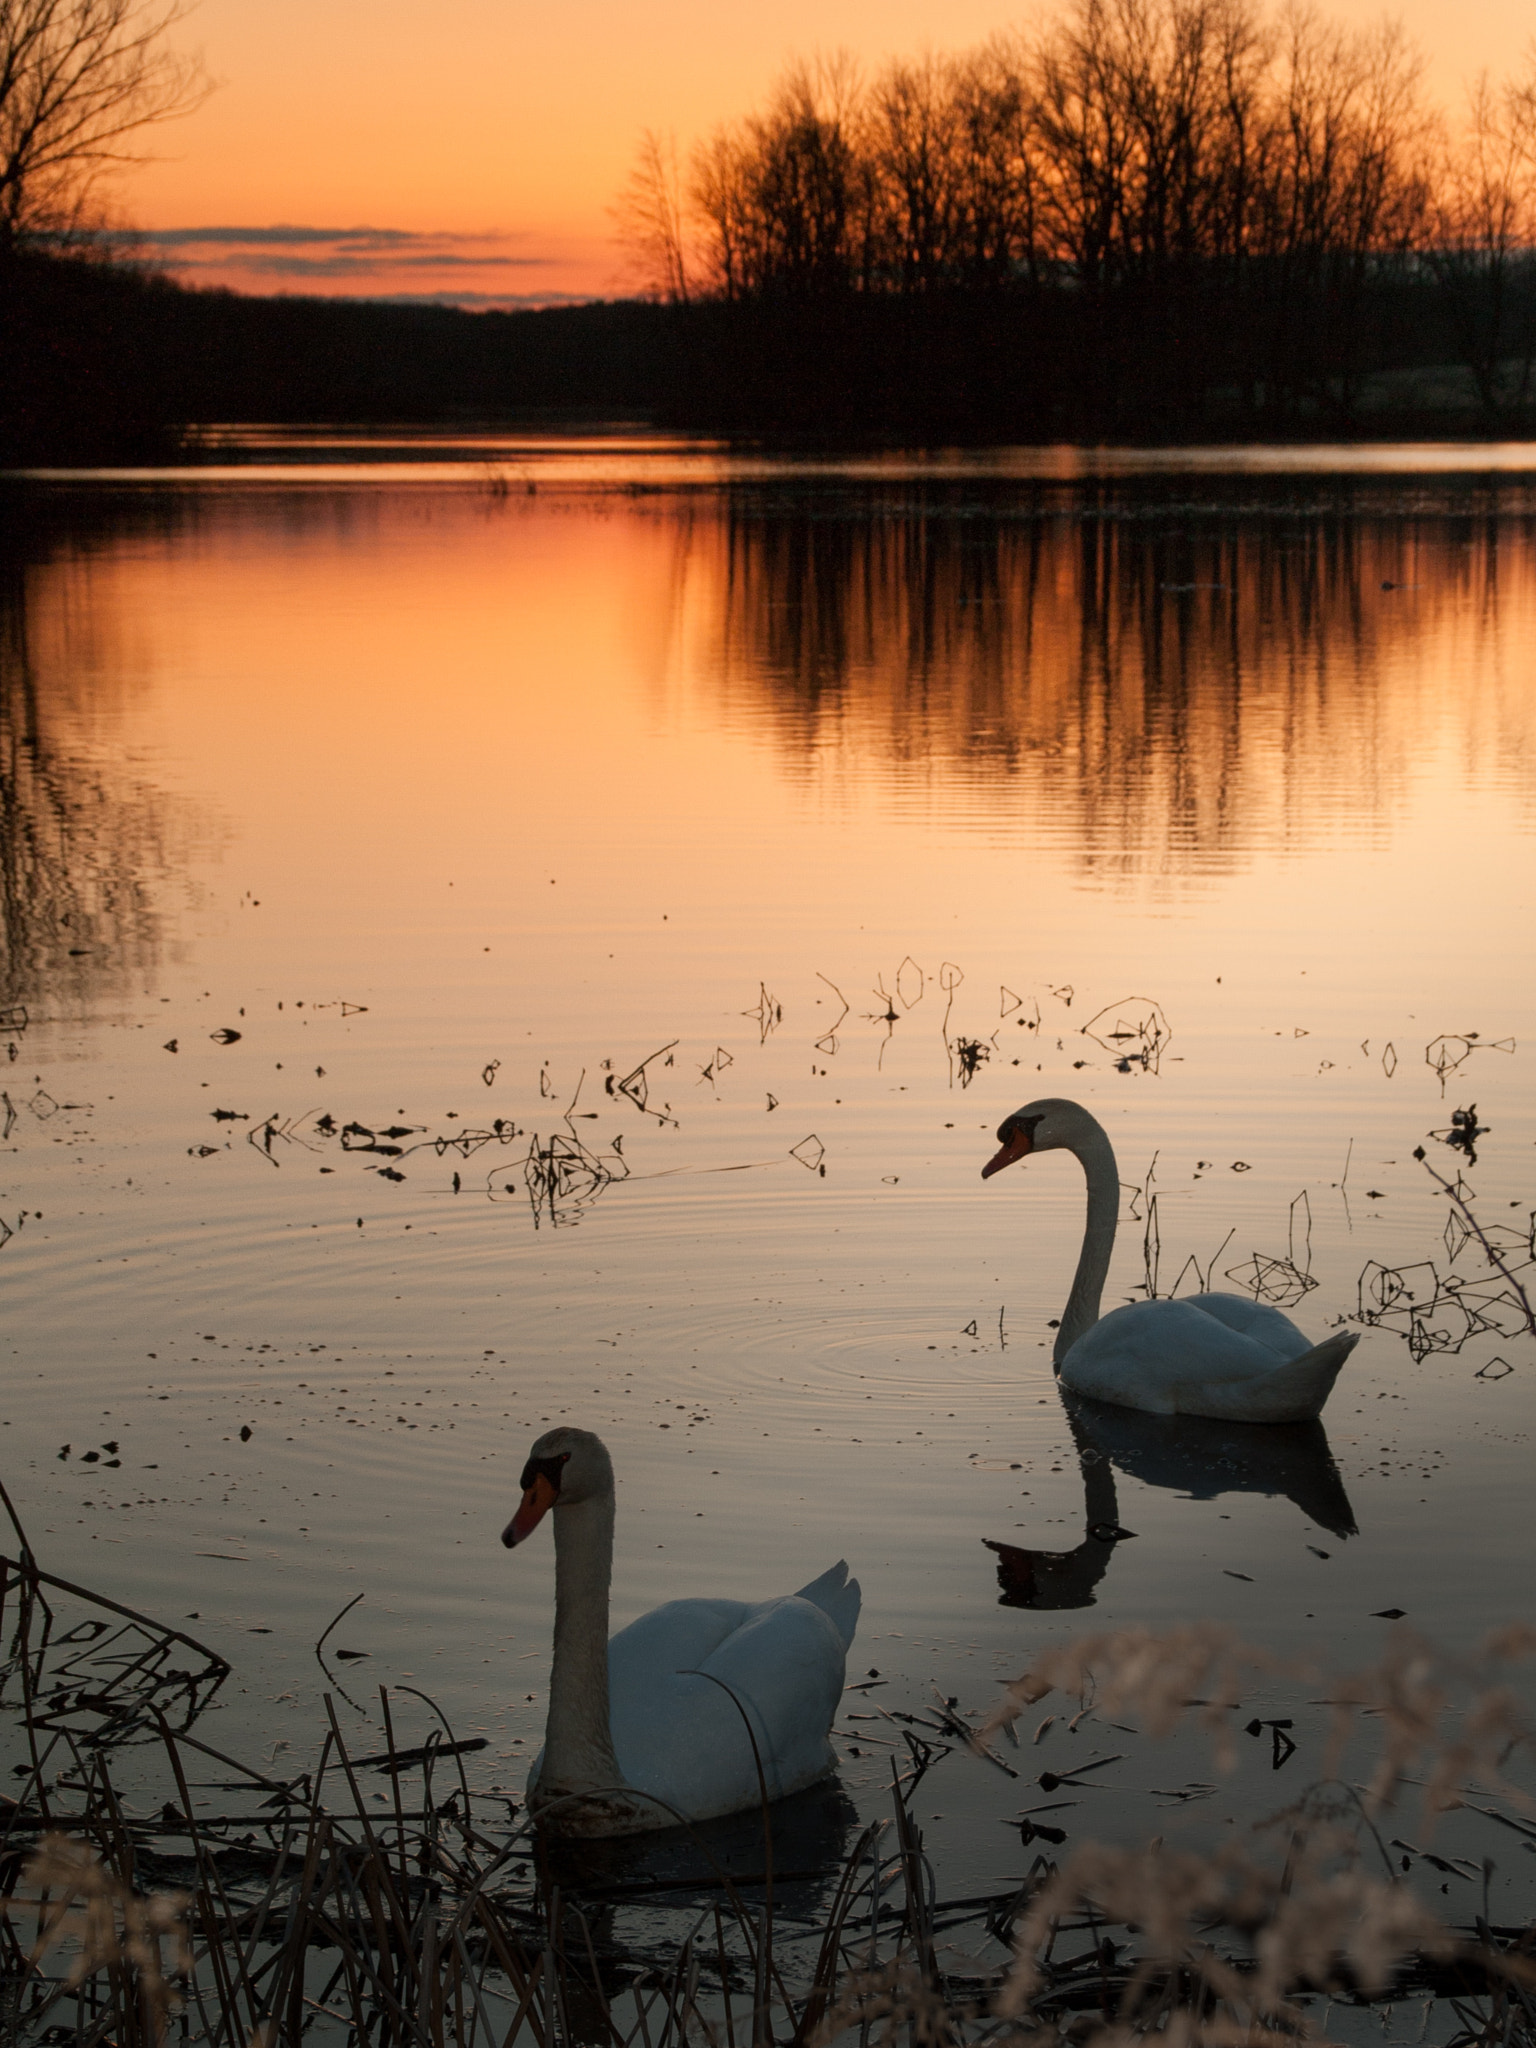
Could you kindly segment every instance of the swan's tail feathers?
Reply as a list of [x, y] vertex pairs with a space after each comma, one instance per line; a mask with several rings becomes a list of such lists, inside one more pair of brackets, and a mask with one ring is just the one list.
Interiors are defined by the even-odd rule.
[[840, 1560], [837, 1564], [798, 1591], [796, 1597], [807, 1600], [827, 1614], [843, 1639], [845, 1649], [851, 1646], [856, 1629], [861, 1605], [861, 1590], [858, 1581], [850, 1578], [846, 1561]]
[[[1359, 1331], [1342, 1331], [1265, 1375], [1261, 1383], [1244, 1382], [1244, 1415], [1252, 1421], [1287, 1422], [1317, 1419], [1348, 1356], [1359, 1341]], [[1264, 1412], [1257, 1412], [1260, 1401]]]

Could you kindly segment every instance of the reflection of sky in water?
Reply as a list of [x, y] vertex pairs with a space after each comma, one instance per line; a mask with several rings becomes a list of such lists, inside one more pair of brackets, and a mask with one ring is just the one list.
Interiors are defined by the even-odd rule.
[[[1511, 1611], [1531, 1535], [1528, 1474], [1536, 1351], [1486, 1288], [1470, 1316], [1444, 1283], [1488, 1280], [1413, 1150], [1476, 1187], [1478, 1214], [1519, 1236], [1536, 1195], [1529, 1054], [1534, 576], [1522, 486], [1374, 481], [1362, 512], [1341, 485], [1097, 484], [1046, 498], [847, 487], [671, 497], [316, 491], [52, 504], [4, 593], [4, 867], [9, 1035], [0, 1198], [13, 1238], [0, 1249], [11, 1376], [2, 1468], [47, 1565], [200, 1629], [234, 1664], [218, 1741], [309, 1744], [324, 1682], [309, 1646], [347, 1599], [348, 1688], [364, 1708], [379, 1681], [425, 1685], [509, 1785], [536, 1743], [548, 1644], [549, 1546], [506, 1557], [496, 1540], [530, 1437], [564, 1414], [610, 1441], [622, 1491], [615, 1617], [682, 1591], [786, 1589], [846, 1553], [867, 1595], [855, 1668], [881, 1670], [884, 1702], [990, 1698], [994, 1680], [1075, 1627], [1206, 1617], [1346, 1663], [1366, 1655], [1389, 1607], [1460, 1646]], [[1261, 1279], [1317, 1336], [1411, 1266], [1325, 1411], [1326, 1447], [1168, 1444], [1134, 1418], [1065, 1416], [1047, 1364], [1082, 1225], [1078, 1169], [1046, 1158], [982, 1188], [991, 1128], [1019, 1102], [1054, 1091], [1086, 1099], [1112, 1132], [1128, 1194], [1109, 1292]], [[1030, 1800], [958, 1759], [932, 1779], [938, 1853], [989, 1875], [1013, 1866], [977, 1823]], [[1168, 1831], [1146, 1787], [1213, 1775], [1194, 1738], [1069, 1824]], [[1477, 1104], [1477, 1165], [1427, 1136]], [[1267, 1750], [1220, 1801], [1272, 1803]], [[877, 1800], [873, 1737], [844, 1781]]]

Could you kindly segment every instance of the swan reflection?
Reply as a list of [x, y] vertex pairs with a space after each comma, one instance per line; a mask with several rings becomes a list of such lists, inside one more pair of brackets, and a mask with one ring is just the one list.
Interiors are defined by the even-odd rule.
[[562, 1886], [579, 1888], [590, 1903], [599, 1903], [605, 1889], [616, 1904], [631, 1896], [655, 1902], [656, 1892], [674, 1892], [684, 1899], [715, 1890], [722, 1875], [740, 1887], [756, 1886], [770, 1868], [781, 1906], [793, 1901], [811, 1907], [835, 1880], [860, 1822], [858, 1809], [839, 1781], [834, 1778], [772, 1803], [766, 1811], [740, 1813], [654, 1834], [579, 1838], [545, 1835], [539, 1849], [550, 1877]]
[[1084, 1536], [1074, 1548], [1055, 1552], [983, 1539], [995, 1555], [1001, 1605], [1038, 1609], [1071, 1609], [1095, 1604], [1096, 1590], [1109, 1568], [1118, 1544], [1136, 1534], [1120, 1525], [1115, 1468], [1146, 1484], [1195, 1500], [1209, 1500], [1233, 1492], [1288, 1498], [1308, 1520], [1342, 1540], [1359, 1531], [1321, 1421], [1254, 1425], [1187, 1416], [1157, 1416], [1068, 1394], [1063, 1398], [1084, 1485]]

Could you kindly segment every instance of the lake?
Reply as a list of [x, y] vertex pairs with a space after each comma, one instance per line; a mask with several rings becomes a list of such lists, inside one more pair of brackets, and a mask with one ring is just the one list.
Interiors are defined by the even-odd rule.
[[[531, 1441], [559, 1419], [599, 1431], [619, 1472], [615, 1622], [677, 1594], [786, 1592], [844, 1556], [863, 1585], [855, 1712], [982, 1708], [1037, 1654], [1081, 1631], [1211, 1620], [1320, 1671], [1367, 1663], [1401, 1617], [1458, 1656], [1531, 1607], [1536, 1350], [1523, 1312], [1536, 1188], [1531, 939], [1536, 860], [1536, 450], [1088, 452], [793, 462], [667, 442], [268, 436], [198, 470], [18, 483], [4, 504], [0, 725], [5, 774], [0, 1301], [8, 1366], [0, 1470], [43, 1567], [189, 1629], [234, 1666], [202, 1733], [268, 1769], [317, 1750], [328, 1690], [364, 1745], [379, 1743], [378, 1685], [429, 1693], [460, 1736], [483, 1736], [473, 1782], [517, 1792], [542, 1733], [554, 1572], [545, 1532], [511, 1556], [498, 1543]], [[1047, 1094], [1085, 1102], [1112, 1134], [1125, 1196], [1108, 1302], [1211, 1284], [1280, 1302], [1318, 1339], [1341, 1322], [1364, 1331], [1316, 1431], [1247, 1437], [1064, 1410], [1049, 1355], [1083, 1230], [1082, 1174], [1062, 1155], [980, 1181], [1004, 1115]], [[1249, 1697], [1297, 1746], [1243, 1739], [1227, 1776], [1195, 1734], [1158, 1751], [1073, 1708], [1000, 1774], [958, 1750], [925, 1779], [917, 1809], [947, 1886], [1000, 1880], [1023, 1867], [1014, 1817], [1044, 1805], [1070, 1838], [1210, 1832], [1275, 1807], [1321, 1766], [1316, 1682], [1278, 1675]], [[862, 1812], [882, 1812], [910, 1721], [845, 1722], [841, 1783]], [[1493, 1915], [1529, 1908], [1531, 1857], [1502, 1857]], [[1508, 1268], [1493, 1267], [1434, 1174], [1456, 1185]], [[1064, 1790], [1035, 1780], [1089, 1761], [1102, 1773]], [[1443, 1888], [1464, 1917], [1480, 1887], [1453, 1870]], [[1483, 1853], [1459, 1814], [1444, 1853]]]

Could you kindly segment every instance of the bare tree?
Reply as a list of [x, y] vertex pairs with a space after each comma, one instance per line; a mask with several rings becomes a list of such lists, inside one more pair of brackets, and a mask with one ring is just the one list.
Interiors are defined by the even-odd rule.
[[1419, 242], [1428, 194], [1424, 166], [1434, 136], [1421, 99], [1421, 60], [1392, 23], [1356, 32], [1327, 23], [1303, 0], [1293, 0], [1283, 11], [1275, 104], [1259, 156], [1263, 171], [1255, 186], [1255, 246], [1263, 261], [1254, 284], [1255, 360], [1270, 402], [1283, 408], [1306, 392], [1349, 410], [1358, 384], [1368, 290], [1390, 265], [1399, 264]]
[[1115, 254], [1125, 213], [1133, 143], [1123, 99], [1115, 87], [1112, 9], [1102, 0], [1082, 0], [1071, 15], [1058, 20], [1041, 41], [1036, 58], [1035, 131], [1042, 172], [1042, 217], [1051, 254], [1068, 268], [1078, 287], [1094, 294], [1114, 283]]
[[900, 62], [890, 65], [874, 87], [874, 164], [880, 187], [880, 225], [899, 290], [909, 293], [930, 293], [955, 282], [956, 236], [963, 202], [960, 186], [960, 111], [955, 90], [954, 67], [930, 56], [916, 62]]
[[1039, 285], [1042, 255], [1037, 218], [1039, 178], [1032, 142], [1033, 101], [1024, 80], [1026, 51], [1016, 38], [996, 36], [978, 50], [955, 62], [953, 80], [957, 124], [959, 209], [958, 258], [964, 283], [972, 289], [1006, 290], [1022, 278]]
[[702, 229], [703, 248], [701, 259], [706, 289], [727, 302], [736, 300], [746, 288], [748, 243], [746, 147], [736, 130], [724, 125], [696, 147], [693, 160], [692, 201]]
[[143, 158], [134, 141], [145, 129], [192, 112], [208, 91], [200, 60], [173, 51], [167, 36], [188, 10], [181, 0], [0, 0], [0, 252], [30, 236], [63, 234], [83, 224], [103, 176]]
[[695, 149], [685, 195], [672, 146], [647, 132], [613, 218], [652, 292], [678, 302], [691, 296], [695, 271], [701, 292], [728, 300], [755, 293], [813, 296], [864, 282], [874, 197], [867, 153], [857, 132], [862, 119], [862, 90], [850, 59], [838, 56], [792, 67], [779, 83], [764, 113], [719, 129]]
[[867, 283], [873, 206], [869, 160], [862, 136], [864, 93], [854, 63], [844, 54], [792, 66], [781, 79], [766, 112], [746, 123], [747, 214], [756, 288], [781, 297], [812, 298]]
[[1533, 248], [1536, 244], [1536, 53], [1531, 54], [1524, 79], [1495, 87], [1483, 73], [1470, 90], [1465, 131], [1440, 167], [1426, 258], [1449, 308], [1461, 356], [1473, 378], [1482, 406], [1492, 416], [1508, 405], [1522, 410], [1530, 399], [1536, 343], [1536, 294], [1532, 291]]
[[678, 305], [687, 302], [691, 293], [685, 225], [685, 202], [675, 140], [647, 129], [642, 136], [634, 166], [612, 214], [619, 240], [629, 252], [644, 289], [651, 295]]
[[[1158, 408], [1194, 417], [1212, 396], [1283, 414], [1325, 406], [1350, 414], [1366, 364], [1403, 293], [1425, 288], [1435, 135], [1414, 50], [1391, 24], [1356, 32], [1330, 24], [1309, 0], [1062, 0], [1038, 25], [966, 54], [892, 62], [866, 84], [847, 60], [791, 68], [762, 109], [696, 148], [682, 199], [671, 162], [652, 141], [633, 179], [632, 238], [659, 279], [682, 278], [681, 247], [690, 242], [696, 295], [740, 303], [907, 302], [821, 323], [816, 333], [898, 338], [888, 361], [915, 361], [974, 319], [1004, 357], [1036, 365], [1087, 406], [1145, 420]], [[1495, 238], [1516, 298], [1536, 304], [1536, 58], [1528, 81], [1480, 102], [1476, 148], [1460, 152], [1461, 228], [1444, 213], [1437, 244], [1464, 265]]]

